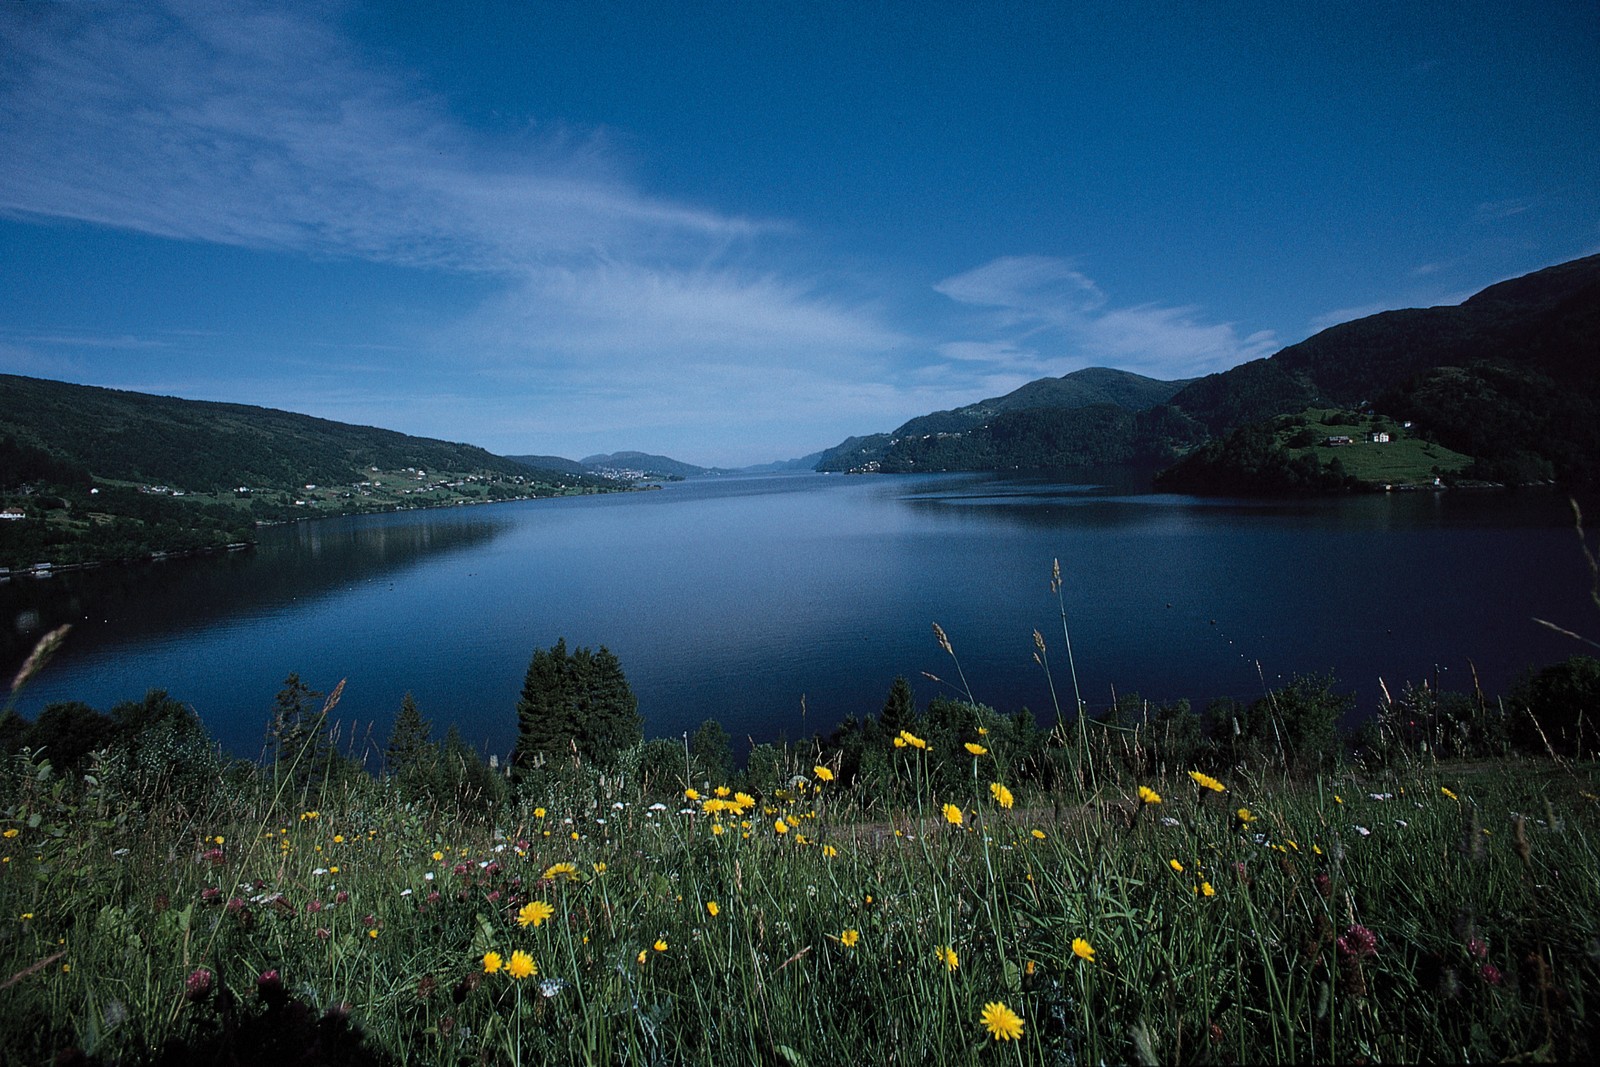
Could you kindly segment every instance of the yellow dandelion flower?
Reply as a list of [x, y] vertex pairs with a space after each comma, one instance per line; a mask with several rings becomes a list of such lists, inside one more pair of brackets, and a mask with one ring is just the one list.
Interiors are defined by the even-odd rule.
[[991, 731], [986, 727], [980, 726], [976, 729], [980, 736], [985, 736]]
[[823, 846], [822, 853], [824, 857], [829, 859], [837, 857], [838, 851], [836, 847], [830, 844]]
[[730, 788], [724, 785], [720, 785], [715, 788], [714, 792], [717, 797], [722, 798], [726, 798], [730, 796], [731, 792]]
[[1342, 805], [1344, 802], [1340, 795], [1335, 794], [1334, 797], [1335, 802]]
[[905, 744], [918, 749], [926, 749], [927, 742], [906, 730], [901, 730], [898, 736]]
[[719, 823], [714, 823], [711, 829], [712, 834], [720, 837], [725, 831], [723, 825]]
[[1045, 832], [1036, 828], [1031, 830], [1031, 836], [1039, 840], [1044, 840], [1048, 837]]
[[839, 937], [840, 943], [846, 948], [854, 948], [858, 944], [860, 936], [859, 931], [853, 928], [842, 931]]
[[596, 874], [604, 874], [607, 870], [607, 866], [604, 861], [593, 863], [593, 869]]
[[987, 754], [988, 750], [983, 745], [971, 742], [966, 742], [964, 747], [968, 753], [975, 757], [979, 757]]
[[377, 939], [379, 936], [379, 930], [376, 928], [370, 928], [367, 935], [371, 939]]
[[946, 966], [948, 971], [955, 971], [959, 965], [959, 958], [952, 946], [939, 946], [936, 950], [936, 956], [939, 961]]
[[432, 860], [436, 862], [441, 862], [444, 858], [444, 852], [435, 849], [431, 856]]
[[747, 811], [755, 806], [755, 799], [747, 793], [741, 792], [734, 793], [734, 800], [739, 809], [740, 813]]
[[503, 964], [503, 960], [500, 954], [494, 951], [490, 951], [485, 953], [482, 959], [483, 968], [485, 973], [492, 974], [499, 972], [502, 968]]
[[569, 837], [575, 841], [580, 839], [580, 834], [575, 830], [570, 832]]
[[989, 790], [993, 799], [1004, 809], [1011, 809], [1014, 804], [1014, 796], [1008, 788], [999, 783], [991, 783]]
[[684, 796], [691, 801], [696, 801], [700, 800], [700, 794], [693, 788], [689, 788], [684, 791]]
[[946, 803], [943, 807], [943, 815], [947, 822], [952, 825], [961, 825], [963, 822], [963, 814], [960, 807], [951, 803]]
[[1189, 771], [1189, 775], [1196, 784], [1205, 789], [1215, 792], [1225, 792], [1226, 788], [1221, 782], [1210, 776], [1198, 771]]
[[824, 766], [818, 765], [813, 768], [815, 777], [821, 781], [826, 782], [831, 782], [835, 780], [835, 776], [832, 770]]
[[1094, 962], [1096, 951], [1087, 940], [1081, 938], [1075, 938], [1072, 944], [1072, 951], [1076, 956], [1089, 962]]
[[542, 878], [548, 880], [564, 877], [570, 881], [576, 879], [576, 867], [570, 862], [559, 862], [548, 867], [543, 873]]
[[1207, 898], [1215, 896], [1215, 889], [1209, 881], [1202, 881], [1199, 887], [1199, 893]]
[[1441, 786], [1441, 793], [1450, 800], [1458, 800], [1457, 794], [1447, 787]]
[[[225, 839], [222, 835], [217, 835], [213, 837], [213, 843], [219, 846], [225, 844]], [[7, 834], [9, 836], [14, 836], [15, 832], [13, 831]]]
[[1236, 810], [1237, 819], [1242, 824], [1248, 824], [1255, 821], [1257, 817], [1247, 808], [1242, 807]]
[[517, 917], [518, 924], [524, 928], [530, 926], [539, 927], [554, 914], [554, 907], [545, 901], [533, 900], [524, 905], [519, 911]]
[[641, 949], [636, 958], [638, 964], [642, 966], [646, 962], [648, 950]]
[[541, 807], [537, 807], [534, 811], [535, 818], [543, 819], [546, 818], [547, 813], [545, 808]]
[[782, 835], [788, 833], [789, 827], [787, 823], [781, 816], [774, 821], [774, 829], [777, 834]]
[[714, 901], [707, 901], [705, 905], [706, 910], [710, 916], [715, 917], [720, 913], [720, 905]]
[[522, 950], [515, 950], [512, 955], [506, 971], [513, 980], [519, 980], [537, 975], [538, 971], [534, 961], [530, 954]]
[[1185, 868], [1181, 862], [1174, 858], [1168, 861], [1168, 865], [1177, 873], [1183, 873]]
[[1020, 1039], [1025, 1024], [1020, 1016], [1002, 1002], [989, 1002], [984, 1005], [980, 1018], [981, 1025], [998, 1041], [1006, 1041]]
[[897, 736], [891, 740], [895, 748], [904, 748], [908, 746], [903, 737]]
[[15, 828], [9, 828], [4, 831], [3, 835], [5, 839], [13, 839], [19, 836], [20, 831]]
[[333, 839], [335, 844], [340, 844], [344, 843], [345, 839], [342, 834], [336, 834]]
[[654, 950], [659, 953], [665, 953], [668, 949], [668, 942], [664, 939], [658, 939], [653, 946]]

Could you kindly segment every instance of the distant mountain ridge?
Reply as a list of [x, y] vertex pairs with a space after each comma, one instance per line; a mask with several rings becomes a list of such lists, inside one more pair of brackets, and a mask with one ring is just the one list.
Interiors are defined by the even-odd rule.
[[[1019, 466], [1048, 466], [1050, 457], [1066, 450], [1079, 451], [1067, 439], [1131, 432], [1130, 416], [1167, 402], [1194, 380], [1164, 381], [1110, 368], [1096, 367], [1032, 381], [1007, 394], [954, 409], [912, 418], [890, 433], [851, 438], [824, 452], [815, 469], [826, 471], [968, 469], [1002, 469]], [[1077, 413], [1073, 419], [1052, 419], [1047, 413]]]
[[[1148, 462], [1170, 464], [1194, 452], [1227, 465], [1229, 434], [1314, 408], [1367, 408], [1417, 425], [1450, 450], [1476, 458], [1469, 475], [1490, 481], [1521, 482], [1552, 479], [1579, 484], [1600, 484], [1600, 256], [1589, 256], [1492, 285], [1458, 305], [1388, 311], [1328, 328], [1273, 355], [1198, 379], [1167, 383], [1100, 367], [1031, 382], [1003, 397], [912, 419], [891, 433], [853, 437], [826, 451], [816, 469], [830, 471], [1028, 470], [1105, 463]], [[1201, 491], [1204, 481], [1186, 481], [1181, 473], [1166, 484]], [[1249, 471], [1226, 479], [1228, 485], [1250, 484]], [[1262, 457], [1259, 431], [1250, 452]], [[1317, 484], [1344, 484], [1337, 476]]]

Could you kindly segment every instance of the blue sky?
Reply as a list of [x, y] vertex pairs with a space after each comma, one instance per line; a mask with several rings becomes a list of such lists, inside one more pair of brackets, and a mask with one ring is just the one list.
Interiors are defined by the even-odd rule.
[[1035, 378], [1103, 364], [1167, 379], [1209, 373], [1277, 350], [1333, 323], [1386, 308], [1453, 303], [1492, 282], [1600, 250], [1600, 6], [1578, 3], [825, 3], [243, 3], [233, 0], [47, 3], [0, 1], [0, 371], [189, 397], [255, 403], [522, 453], [662, 452], [694, 463], [736, 465], [797, 456], [923, 413], [997, 395]]

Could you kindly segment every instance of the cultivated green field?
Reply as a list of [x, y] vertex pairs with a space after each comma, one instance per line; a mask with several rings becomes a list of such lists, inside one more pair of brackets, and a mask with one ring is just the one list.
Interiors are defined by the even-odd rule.
[[[1311, 453], [1324, 463], [1337, 458], [1349, 475], [1371, 484], [1402, 486], [1431, 485], [1438, 473], [1454, 473], [1470, 465], [1472, 458], [1418, 437], [1398, 423], [1384, 418], [1348, 420], [1332, 409], [1310, 409], [1303, 414], [1316, 438], [1316, 444], [1296, 446], [1289, 444], [1296, 432], [1296, 428], [1279, 428], [1278, 439], [1295, 456]], [[1392, 438], [1386, 443], [1369, 442], [1366, 437], [1375, 427], [1379, 427]], [[1325, 438], [1347, 436], [1353, 440], [1349, 445], [1328, 446], [1322, 443]], [[1336, 421], [1324, 422], [1331, 415]]]

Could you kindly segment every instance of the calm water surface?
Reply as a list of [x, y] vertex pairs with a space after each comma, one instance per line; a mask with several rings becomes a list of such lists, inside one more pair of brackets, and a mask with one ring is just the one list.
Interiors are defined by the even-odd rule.
[[515, 703], [532, 649], [556, 642], [608, 647], [620, 657], [652, 736], [676, 736], [714, 715], [739, 739], [824, 732], [844, 716], [878, 711], [895, 675], [907, 675], [921, 700], [958, 689], [957, 671], [930, 634], [935, 620], [948, 631], [974, 697], [1007, 712], [1025, 706], [1053, 718], [1045, 676], [1033, 660], [1033, 630], [1046, 635], [1059, 692], [1070, 693], [1059, 611], [1048, 586], [1052, 559], [1060, 558], [1079, 681], [1091, 706], [1132, 691], [1153, 699], [1252, 697], [1298, 673], [1332, 672], [1371, 709], [1379, 685], [1438, 679], [1448, 688], [1470, 688], [1472, 665], [1490, 692], [1503, 691], [1526, 665], [1552, 663], [1582, 648], [1532, 623], [1536, 615], [1588, 634], [1600, 629], [1566, 501], [1541, 494], [1434, 493], [1278, 502], [1198, 499], [1115, 487], [975, 476], [855, 477], [796, 474], [691, 480], [658, 491], [322, 521], [265, 530], [253, 551], [0, 583], [7, 674], [48, 627], [74, 622], [68, 647], [25, 692], [18, 707], [31, 716], [51, 700], [80, 699], [102, 710], [155, 686], [192, 705], [231, 752], [257, 755], [274, 694], [291, 670], [322, 691], [348, 678], [339, 716], [380, 745], [407, 690], [440, 732], [454, 721], [468, 740], [504, 753], [515, 740]]

